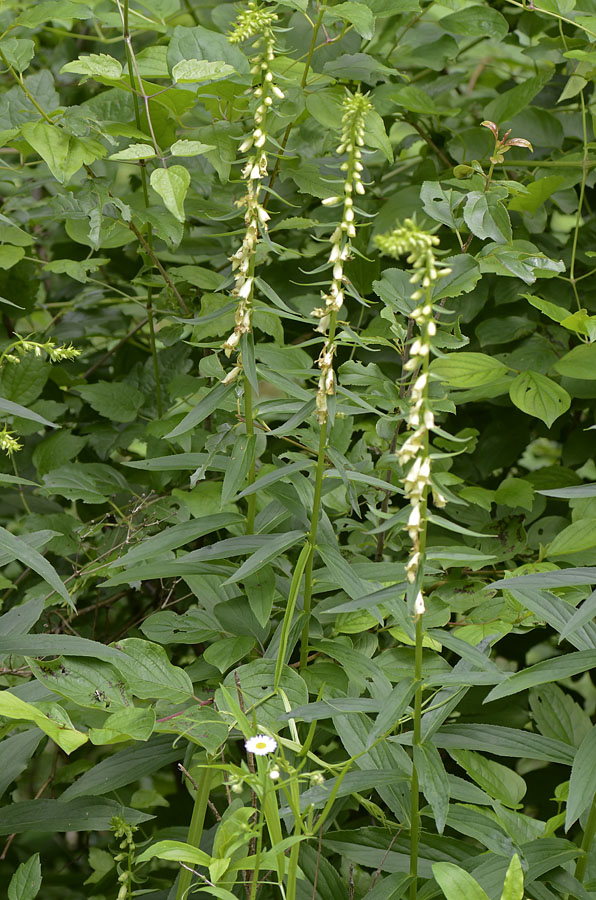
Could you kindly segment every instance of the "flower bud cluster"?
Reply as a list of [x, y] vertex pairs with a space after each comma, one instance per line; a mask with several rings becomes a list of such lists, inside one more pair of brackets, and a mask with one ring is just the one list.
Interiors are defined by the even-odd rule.
[[[329, 261], [333, 268], [329, 291], [321, 296], [326, 305], [313, 310], [312, 315], [321, 319], [316, 331], [327, 332], [332, 314], [336, 315], [342, 308], [344, 301], [344, 266], [351, 253], [351, 240], [356, 234], [354, 204], [354, 194], [363, 195], [365, 191], [362, 181], [362, 149], [364, 145], [365, 121], [371, 104], [367, 96], [358, 93], [348, 94], [343, 103], [342, 129], [341, 140], [336, 152], [342, 155], [347, 153], [347, 159], [340, 167], [344, 174], [343, 195], [330, 196], [322, 201], [323, 205], [330, 206], [343, 204], [342, 218], [330, 237], [331, 246]], [[320, 423], [327, 419], [327, 397], [334, 393], [335, 379], [333, 368], [335, 344], [332, 338], [325, 343], [318, 360], [320, 372], [317, 396], [317, 410]]]
[[[412, 508], [406, 526], [412, 547], [406, 570], [407, 579], [412, 584], [417, 581], [424, 551], [427, 513], [427, 498], [431, 483], [431, 463], [429, 434], [435, 423], [428, 393], [429, 376], [428, 372], [431, 342], [437, 331], [431, 299], [431, 290], [437, 279], [450, 274], [450, 269], [441, 265], [436, 259], [434, 249], [440, 240], [434, 235], [421, 231], [412, 220], [408, 220], [389, 234], [376, 236], [375, 242], [384, 253], [396, 257], [407, 255], [407, 262], [414, 268], [409, 282], [416, 286], [411, 299], [418, 304], [410, 315], [417, 327], [418, 334], [411, 343], [404, 371], [412, 373], [407, 423], [411, 432], [397, 452], [399, 462], [407, 469], [404, 480], [404, 490]], [[418, 616], [424, 612], [424, 599], [420, 590], [415, 601], [414, 613]], [[445, 500], [440, 494], [433, 492], [434, 502], [444, 506]]]
[[10, 431], [9, 432], [5, 426], [0, 432], [0, 449], [4, 450], [9, 456], [14, 452], [22, 449], [22, 446]]
[[261, 185], [268, 172], [268, 163], [265, 147], [268, 136], [268, 119], [275, 101], [285, 98], [283, 92], [275, 82], [272, 66], [275, 55], [275, 35], [273, 26], [277, 18], [276, 14], [251, 1], [247, 9], [241, 13], [234, 29], [227, 39], [233, 44], [258, 36], [255, 46], [258, 52], [251, 59], [251, 74], [258, 76], [258, 85], [253, 91], [257, 102], [253, 117], [253, 130], [238, 147], [241, 153], [251, 152], [242, 170], [242, 176], [247, 184], [247, 193], [239, 203], [245, 210], [244, 221], [246, 228], [242, 243], [231, 259], [234, 276], [234, 286], [231, 292], [238, 299], [234, 330], [222, 346], [228, 357], [237, 349], [243, 334], [251, 332], [252, 326], [254, 275], [254, 259], [260, 231], [266, 231], [270, 216], [260, 201]]
[[7, 362], [12, 364], [16, 364], [20, 363], [20, 357], [24, 356], [28, 353], [33, 352], [36, 356], [41, 357], [44, 351], [49, 357], [51, 362], [56, 362], [75, 359], [79, 356], [81, 351], [75, 348], [70, 344], [68, 345], [56, 346], [54, 342], [49, 340], [43, 343], [23, 338], [17, 334], [18, 340], [13, 343], [10, 348], [16, 352], [5, 352], [2, 356], [2, 362]]

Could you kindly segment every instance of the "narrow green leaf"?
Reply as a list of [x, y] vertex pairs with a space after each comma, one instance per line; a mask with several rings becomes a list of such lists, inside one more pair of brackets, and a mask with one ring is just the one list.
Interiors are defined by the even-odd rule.
[[63, 598], [73, 610], [76, 608], [64, 584], [53, 566], [36, 550], [0, 525], [0, 548], [11, 554], [13, 559], [19, 560], [43, 578], [51, 588]]
[[572, 766], [570, 779], [565, 822], [566, 832], [590, 805], [596, 793], [596, 726], [594, 726], [584, 738], [578, 749]]
[[184, 434], [197, 425], [198, 425], [213, 412], [234, 389], [233, 384], [226, 385], [221, 382], [207, 394], [197, 405], [192, 411], [188, 413], [176, 427], [166, 435], [166, 439], [171, 439], [180, 435]]

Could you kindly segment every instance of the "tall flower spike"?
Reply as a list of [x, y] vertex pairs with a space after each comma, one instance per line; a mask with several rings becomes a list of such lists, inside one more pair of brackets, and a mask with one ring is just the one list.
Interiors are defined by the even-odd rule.
[[347, 153], [347, 160], [340, 166], [344, 175], [343, 196], [331, 196], [322, 201], [324, 205], [331, 206], [343, 203], [342, 219], [330, 237], [331, 247], [329, 261], [333, 266], [331, 283], [328, 293], [321, 295], [326, 306], [313, 310], [312, 315], [321, 318], [317, 330], [328, 335], [318, 360], [320, 372], [317, 396], [317, 411], [319, 422], [323, 423], [327, 417], [327, 397], [334, 393], [335, 383], [333, 364], [335, 353], [335, 324], [337, 313], [341, 310], [344, 300], [344, 267], [351, 254], [351, 240], [356, 234], [353, 194], [363, 195], [365, 191], [362, 181], [362, 150], [364, 139], [366, 115], [371, 108], [371, 104], [367, 96], [358, 93], [347, 95], [343, 102], [342, 133], [337, 153], [342, 155]]
[[239, 43], [257, 36], [254, 46], [258, 51], [251, 59], [251, 73], [260, 77], [253, 93], [256, 100], [252, 131], [239, 146], [240, 153], [250, 152], [241, 174], [247, 185], [247, 193], [238, 205], [245, 208], [244, 220], [246, 228], [242, 243], [231, 259], [234, 276], [234, 285], [231, 292], [238, 300], [234, 330], [222, 346], [228, 358], [238, 347], [243, 334], [248, 333], [252, 330], [254, 279], [254, 259], [260, 231], [266, 231], [269, 215], [260, 201], [261, 186], [268, 173], [268, 163], [265, 148], [268, 136], [268, 122], [275, 99], [283, 100], [284, 94], [275, 82], [271, 67], [275, 54], [275, 39], [274, 24], [277, 19], [277, 14], [251, 1], [247, 9], [240, 13], [236, 24], [228, 39], [231, 43]]
[[[425, 549], [427, 518], [427, 499], [431, 484], [431, 461], [429, 432], [434, 426], [434, 417], [428, 394], [429, 375], [428, 371], [431, 340], [436, 333], [436, 324], [433, 314], [431, 295], [433, 284], [438, 278], [448, 275], [451, 270], [436, 261], [434, 249], [439, 243], [439, 238], [420, 230], [412, 220], [408, 219], [391, 233], [377, 236], [374, 241], [383, 253], [395, 257], [407, 255], [407, 262], [414, 268], [409, 282], [416, 286], [411, 299], [418, 304], [410, 315], [418, 327], [418, 335], [411, 343], [405, 370], [412, 373], [407, 424], [411, 432], [397, 452], [399, 462], [407, 468], [404, 480], [404, 489], [411, 508], [406, 526], [412, 546], [406, 570], [409, 583], [418, 585], [413, 614], [417, 617], [426, 611], [421, 586]], [[444, 505], [446, 500], [437, 492], [433, 492], [434, 503]]]

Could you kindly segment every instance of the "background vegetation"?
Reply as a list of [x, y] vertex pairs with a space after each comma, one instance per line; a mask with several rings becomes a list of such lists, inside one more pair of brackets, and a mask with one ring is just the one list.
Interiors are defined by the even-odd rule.
[[232, 4], [213, 0], [4, 0], [0, 10], [0, 270], [1, 556], [0, 679], [1, 883], [9, 900], [180, 900], [192, 892], [220, 898], [547, 900], [596, 897], [596, 690], [590, 671], [596, 662], [596, 570], [594, 100], [596, 16], [595, 0], [364, 0]]

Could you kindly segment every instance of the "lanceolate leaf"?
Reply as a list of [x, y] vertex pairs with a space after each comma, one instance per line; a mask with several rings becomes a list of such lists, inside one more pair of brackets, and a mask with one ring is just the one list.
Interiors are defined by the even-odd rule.
[[64, 584], [53, 566], [37, 551], [4, 528], [0, 526], [0, 549], [10, 553], [13, 558], [22, 562], [42, 577], [53, 590], [58, 593], [74, 610], [75, 606]]
[[571, 771], [565, 822], [565, 829], [568, 830], [571, 826], [591, 804], [596, 792], [596, 726], [594, 726], [586, 736], [578, 748]]

